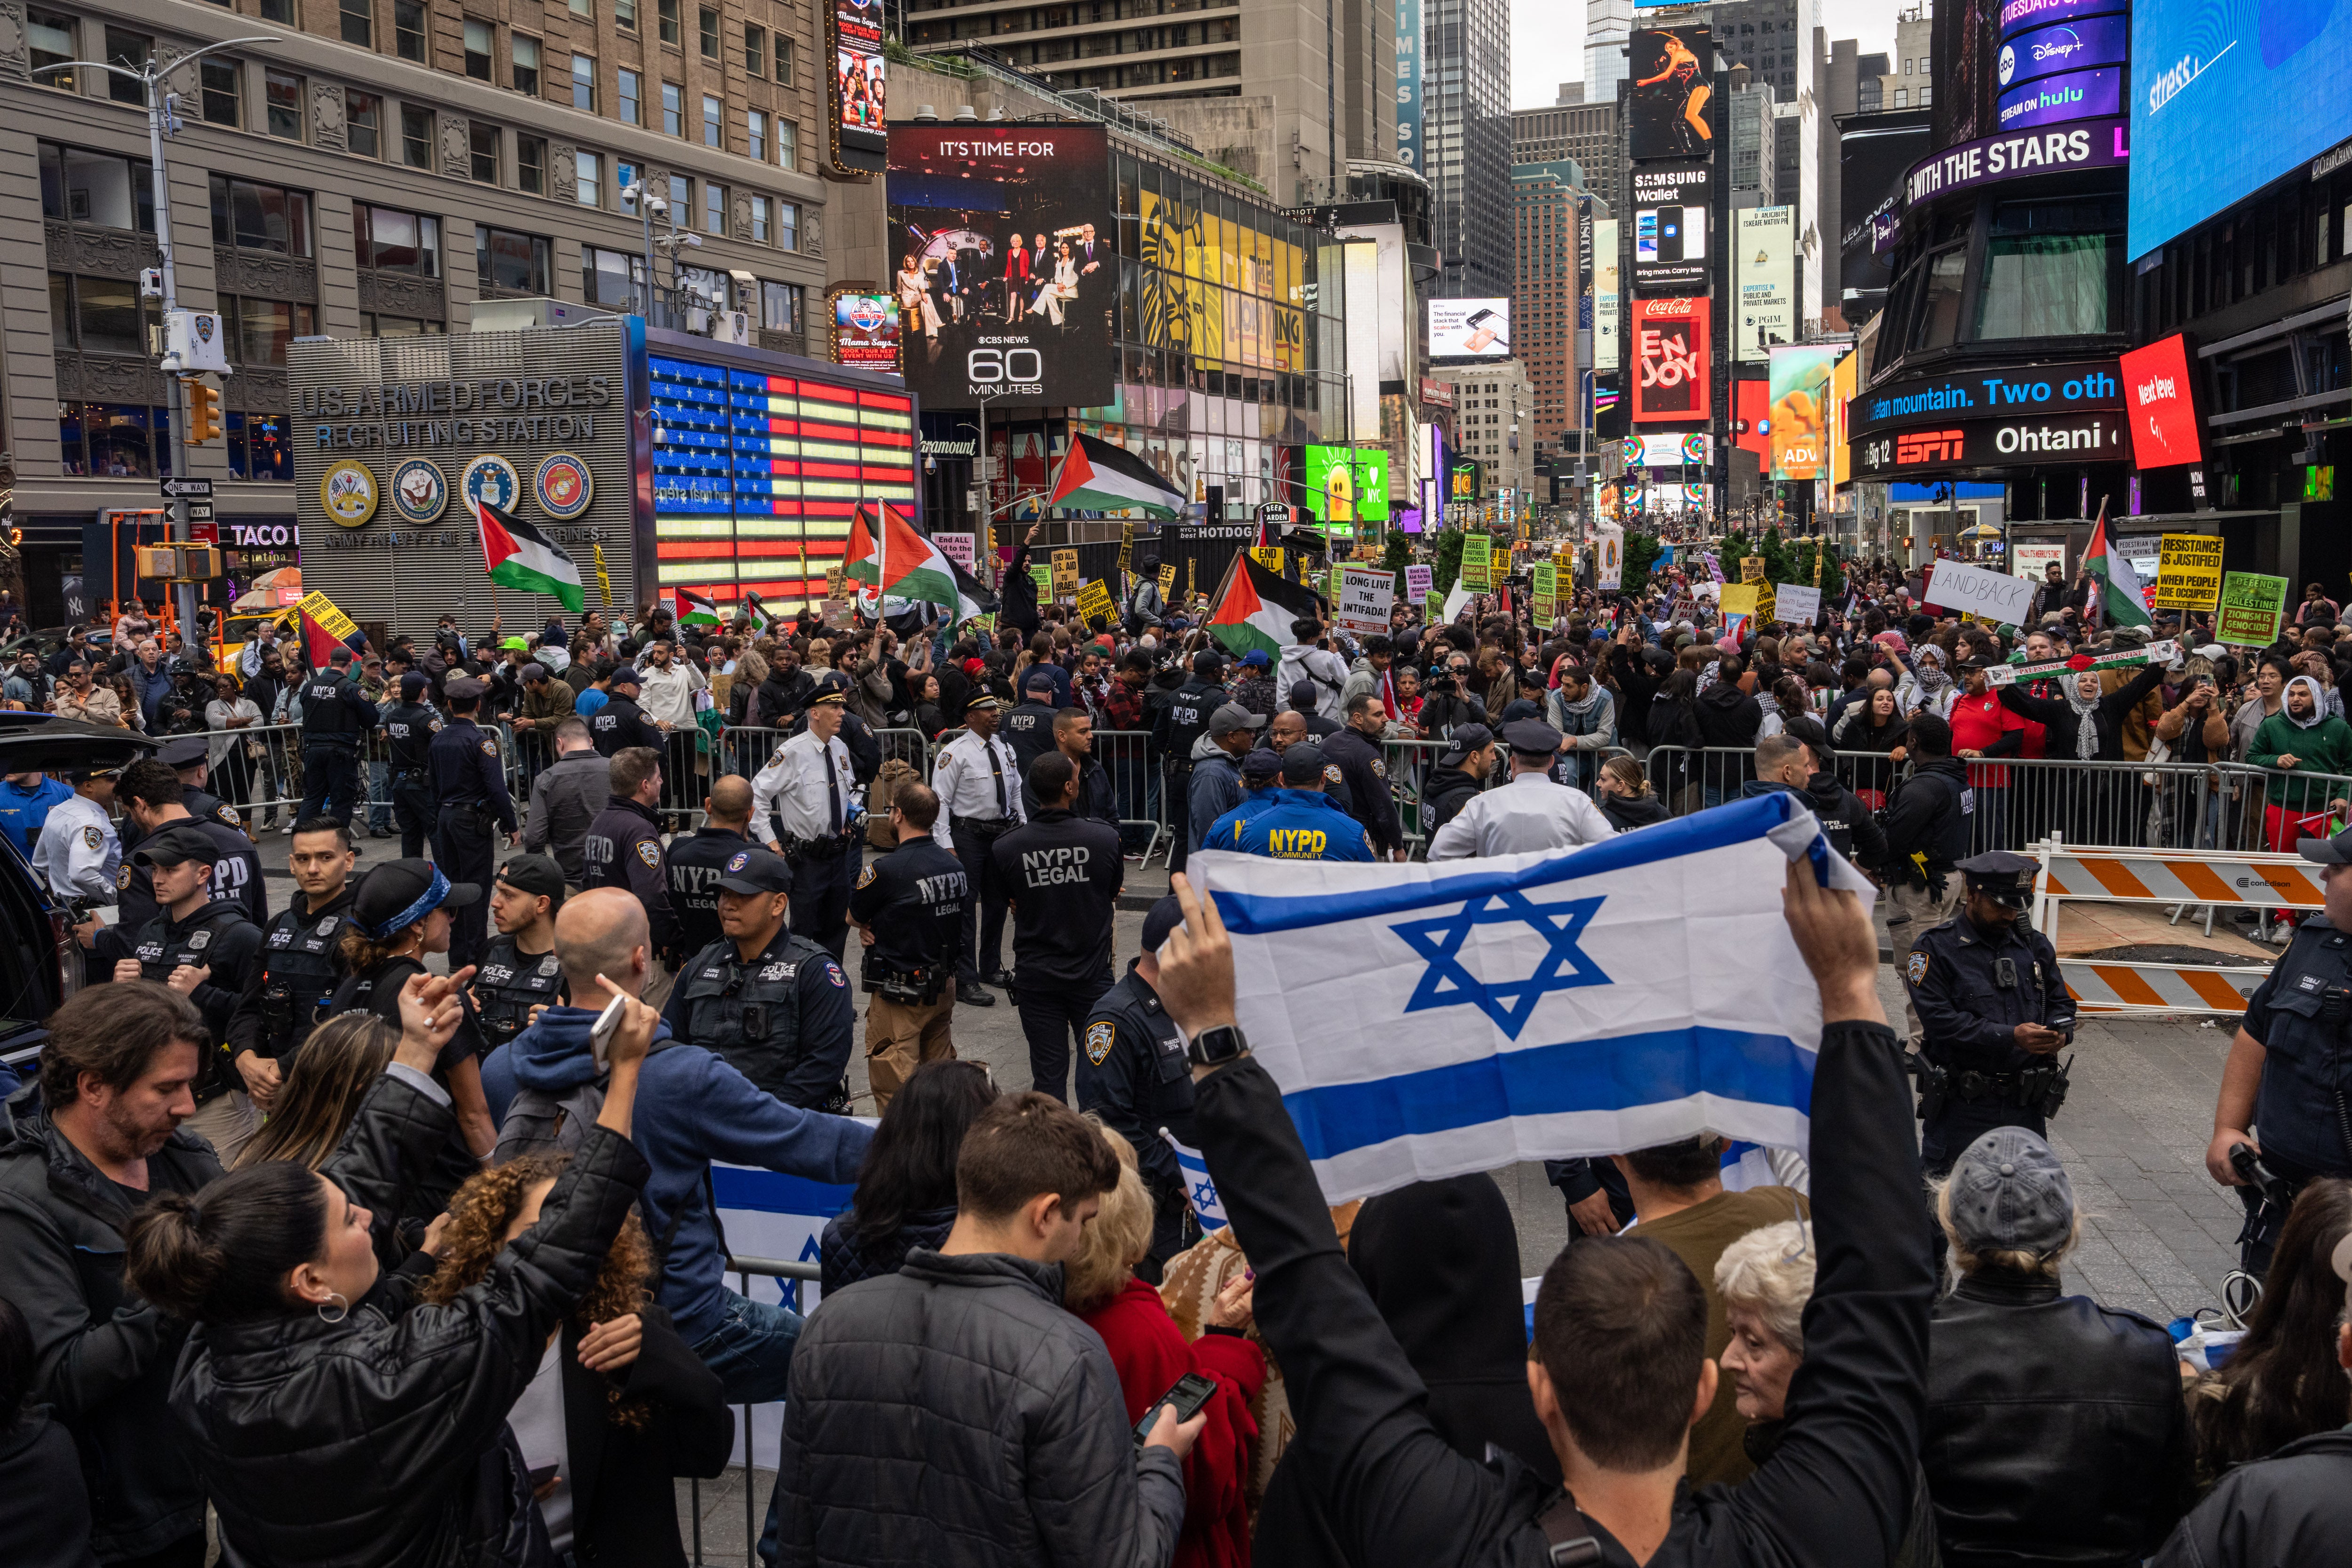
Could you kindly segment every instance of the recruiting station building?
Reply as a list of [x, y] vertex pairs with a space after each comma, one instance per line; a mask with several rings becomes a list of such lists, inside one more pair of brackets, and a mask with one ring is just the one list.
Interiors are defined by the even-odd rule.
[[899, 378], [647, 328], [640, 317], [600, 316], [572, 325], [412, 339], [303, 339], [289, 347], [289, 400], [296, 417], [295, 482], [306, 588], [325, 592], [356, 623], [416, 634], [446, 612], [478, 632], [496, 607], [509, 632], [525, 633], [562, 608], [553, 598], [491, 589], [468, 497], [479, 497], [518, 515], [569, 553], [579, 568], [589, 606], [625, 616], [674, 586], [690, 585], [726, 607], [754, 591], [771, 612], [787, 614], [824, 595], [826, 567], [840, 565], [853, 512], [861, 502], [883, 502], [918, 518], [916, 405]]

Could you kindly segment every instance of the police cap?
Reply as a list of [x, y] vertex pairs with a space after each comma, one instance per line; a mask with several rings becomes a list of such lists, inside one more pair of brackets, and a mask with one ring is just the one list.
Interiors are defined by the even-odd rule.
[[412, 703], [424, 695], [430, 684], [429, 678], [421, 671], [410, 670], [401, 675], [400, 689], [403, 699]]
[[565, 896], [565, 885], [562, 869], [556, 861], [545, 855], [528, 854], [513, 857], [499, 868], [495, 879], [498, 883], [530, 896], [548, 896], [553, 900], [551, 910], [560, 907]]
[[1485, 725], [1474, 722], [1457, 727], [1449, 739], [1445, 749], [1439, 758], [1441, 763], [1456, 764], [1493, 742], [1495, 739], [1493, 732]]
[[1282, 753], [1281, 777], [1285, 785], [1304, 785], [1318, 782], [1325, 777], [1326, 762], [1319, 746], [1311, 742], [1302, 742], [1292, 745]]
[[1243, 776], [1247, 781], [1261, 784], [1271, 782], [1281, 774], [1284, 763], [1283, 754], [1264, 747], [1257, 747], [1245, 754], [1240, 764]]
[[639, 674], [635, 665], [624, 665], [614, 669], [607, 679], [608, 689], [616, 689], [625, 686], [635, 689], [642, 684]]
[[221, 858], [221, 847], [192, 820], [173, 823], [152, 835], [141, 844], [132, 858], [137, 864], [149, 867], [172, 867], [192, 860], [213, 866]]
[[1140, 934], [1141, 952], [1156, 954], [1175, 929], [1183, 924], [1183, 915], [1180, 900], [1171, 894], [1157, 901], [1148, 912]]
[[723, 865], [723, 874], [716, 885], [720, 890], [749, 895], [777, 892], [790, 893], [793, 878], [788, 863], [780, 856], [759, 846], [748, 846], [730, 856]]
[[1969, 889], [1984, 891], [2007, 906], [2021, 907], [2032, 899], [2038, 863], [2032, 858], [2011, 851], [1989, 851], [1955, 863], [1954, 868], [1963, 873]]
[[2297, 848], [2300, 856], [2307, 861], [2321, 864], [2352, 864], [2352, 826], [2327, 837], [2305, 837], [2297, 839]]
[[207, 761], [209, 742], [205, 735], [194, 734], [176, 738], [159, 748], [155, 754], [157, 760], [176, 770], [188, 768]]
[[839, 681], [835, 678], [820, 678], [807, 700], [808, 707], [823, 705], [845, 707], [847, 695], [845, 682]]
[[463, 676], [444, 680], [444, 694], [451, 702], [465, 702], [479, 700], [486, 689], [485, 682], [472, 678]]
[[1563, 738], [1560, 731], [1543, 721], [1536, 719], [1521, 719], [1503, 726], [1503, 740], [1514, 752], [1532, 758], [1549, 759], [1557, 752]]
[[976, 711], [993, 711], [1002, 706], [1000, 700], [991, 692], [977, 691], [968, 697], [965, 703], [965, 710], [967, 714]]

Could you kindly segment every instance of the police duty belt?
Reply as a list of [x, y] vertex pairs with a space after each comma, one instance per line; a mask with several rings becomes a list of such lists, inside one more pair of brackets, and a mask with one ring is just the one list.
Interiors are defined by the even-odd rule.
[[1990, 667], [1986, 673], [1989, 687], [1998, 688], [2039, 679], [2090, 670], [2135, 668], [2158, 662], [2168, 665], [2178, 656], [2178, 645], [2171, 640], [2148, 644], [2144, 647], [2095, 657], [2077, 655], [2069, 659], [2030, 664], [2015, 663]]

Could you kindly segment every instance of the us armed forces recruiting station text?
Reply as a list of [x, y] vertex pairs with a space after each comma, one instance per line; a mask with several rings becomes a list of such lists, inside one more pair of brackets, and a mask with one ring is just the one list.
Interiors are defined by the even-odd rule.
[[296, 418], [314, 423], [316, 445], [320, 449], [467, 447], [594, 439], [594, 411], [613, 405], [610, 376], [592, 375], [493, 378], [303, 388], [296, 397]]

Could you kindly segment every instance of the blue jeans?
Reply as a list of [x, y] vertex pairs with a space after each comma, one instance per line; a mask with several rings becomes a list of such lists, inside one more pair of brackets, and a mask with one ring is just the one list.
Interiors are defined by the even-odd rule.
[[781, 1401], [785, 1397], [793, 1352], [804, 1321], [801, 1314], [779, 1304], [761, 1302], [728, 1291], [728, 1309], [719, 1327], [691, 1348], [722, 1384], [726, 1404], [762, 1404]]

